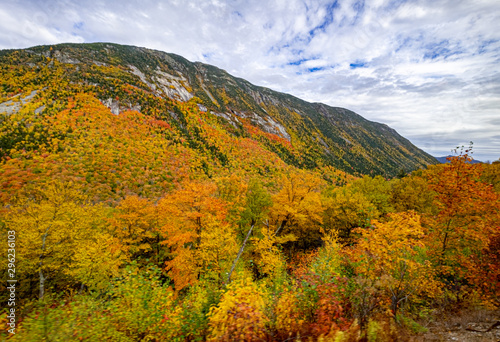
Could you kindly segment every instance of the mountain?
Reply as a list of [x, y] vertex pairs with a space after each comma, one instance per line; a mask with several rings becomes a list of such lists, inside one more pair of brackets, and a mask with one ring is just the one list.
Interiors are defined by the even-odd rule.
[[[449, 163], [451, 162], [447, 159], [454, 156], [450, 155], [447, 155], [449, 156], [437, 157], [434, 158], [438, 161], [438, 162], [443, 164], [445, 163]], [[472, 161], [467, 161], [467, 163], [474, 164], [479, 163], [483, 163], [482, 161], [476, 160], [470, 160]]]
[[[57, 112], [68, 108], [69, 102], [84, 95], [96, 99], [119, 117], [126, 111], [134, 111], [170, 126], [167, 141], [182, 145], [208, 158], [201, 167], [207, 169], [211, 157], [219, 165], [229, 167], [237, 165], [235, 150], [242, 147], [234, 146], [227, 148], [224, 144], [234, 144], [235, 139], [248, 139], [261, 149], [277, 157], [286, 164], [307, 169], [330, 166], [349, 173], [394, 176], [402, 169], [408, 171], [436, 163], [436, 159], [416, 147], [387, 125], [370, 121], [349, 110], [318, 103], [309, 103], [293, 96], [254, 85], [243, 79], [235, 77], [216, 67], [198, 62], [193, 63], [178, 55], [137, 47], [105, 43], [63, 44], [52, 46], [38, 46], [22, 50], [0, 50], [0, 61], [2, 85], [0, 89], [0, 113], [4, 111], [3, 124], [10, 114], [27, 111], [26, 118], [52, 117]], [[33, 127], [5, 131], [0, 137], [0, 155], [13, 158], [8, 151], [16, 146], [18, 151], [37, 150], [41, 140], [48, 141], [47, 129], [36, 125], [39, 139], [32, 135]], [[65, 132], [54, 133], [60, 140], [72, 138], [72, 134]]]

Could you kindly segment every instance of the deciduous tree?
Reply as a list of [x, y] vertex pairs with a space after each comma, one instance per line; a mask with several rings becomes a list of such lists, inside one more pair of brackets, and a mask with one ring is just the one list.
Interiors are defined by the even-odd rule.
[[[500, 216], [500, 204], [498, 195], [493, 190], [491, 185], [486, 184], [481, 181], [483, 165], [467, 163], [471, 158], [465, 154], [460, 156], [450, 158], [450, 163], [436, 166], [430, 169], [427, 175], [430, 189], [436, 193], [434, 204], [437, 214], [424, 216], [424, 222], [430, 231], [425, 241], [430, 255], [442, 278], [457, 295], [466, 289], [469, 276], [478, 272], [477, 265], [473, 262], [488, 246], [492, 238], [497, 233]], [[474, 287], [474, 283], [467, 286]]]
[[356, 245], [352, 251], [352, 256], [356, 263], [356, 272], [372, 281], [379, 280], [384, 290], [388, 305], [395, 316], [402, 303], [415, 298], [420, 294], [437, 294], [439, 290], [438, 283], [433, 280], [433, 272], [430, 262], [426, 259], [424, 242], [424, 231], [420, 222], [420, 216], [413, 212], [391, 213], [389, 221], [385, 223], [374, 220], [371, 227], [357, 230], [361, 235]]

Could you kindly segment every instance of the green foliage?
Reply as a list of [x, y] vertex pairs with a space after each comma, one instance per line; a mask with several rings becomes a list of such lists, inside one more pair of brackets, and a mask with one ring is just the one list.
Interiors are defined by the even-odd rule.
[[241, 214], [240, 224], [245, 227], [256, 226], [254, 225], [261, 226], [262, 222], [269, 212], [272, 205], [272, 200], [271, 195], [259, 180], [255, 179], [251, 179], [248, 185], [244, 209]]
[[324, 226], [327, 231], [332, 232], [336, 232], [343, 243], [348, 244], [352, 243], [352, 231], [358, 227], [367, 227], [372, 219], [379, 217], [379, 213], [374, 204], [368, 200], [366, 196], [360, 192], [355, 190], [351, 185], [346, 187], [338, 188], [325, 192], [323, 201], [326, 208], [324, 212]]
[[334, 233], [331, 233], [323, 237], [323, 246], [319, 248], [316, 256], [311, 263], [310, 270], [313, 274], [319, 276], [319, 281], [325, 282], [335, 277], [343, 276], [344, 275], [342, 252], [342, 247]]
[[180, 332], [181, 320], [181, 308], [175, 304], [173, 291], [165, 284], [162, 285], [158, 280], [160, 270], [153, 266], [141, 271], [134, 267], [130, 267], [124, 270], [124, 274], [123, 278], [115, 283], [109, 294], [112, 299], [107, 309], [111, 317], [110, 323], [113, 324], [129, 338], [135, 341], [146, 341], [154, 339], [166, 341], [174, 341]]
[[191, 288], [187, 295], [183, 298], [182, 305], [182, 315], [183, 319], [182, 324], [182, 335], [184, 339], [195, 341], [204, 341], [209, 332], [209, 321], [208, 317], [211, 307], [216, 306], [219, 302], [221, 298], [221, 292], [218, 288], [214, 288], [209, 282], [204, 283], [203, 280], [201, 283]]
[[390, 201], [391, 195], [391, 188], [390, 183], [386, 181], [383, 177], [379, 176], [374, 177], [362, 176], [364, 177], [353, 182], [351, 186], [353, 192], [358, 192], [365, 196], [368, 201], [373, 204], [375, 208], [379, 215], [384, 215], [391, 212], [394, 212], [394, 209]]
[[414, 210], [420, 213], [432, 213], [435, 208], [433, 204], [435, 193], [429, 190], [427, 182], [420, 176], [416, 175], [412, 177], [405, 177], [401, 179], [391, 181], [392, 189], [390, 201], [397, 212]]
[[379, 322], [374, 320], [370, 320], [367, 325], [366, 338], [368, 342], [389, 341], [398, 341], [398, 336], [396, 330], [392, 322], [388, 323], [389, 322]]
[[[9, 336], [9, 341], [37, 342], [40, 341], [76, 341], [80, 340], [93, 341], [101, 341], [105, 340], [120, 341], [136, 341], [127, 335], [124, 331], [120, 331], [119, 327], [111, 324], [112, 318], [106, 310], [107, 304], [93, 296], [82, 295], [72, 297], [63, 299], [55, 297], [49, 296], [42, 302], [34, 302], [29, 305], [30, 309], [30, 313], [25, 316], [21, 326], [14, 335]], [[4, 338], [9, 335], [4, 334]]]
[[428, 329], [422, 326], [412, 319], [411, 318], [401, 314], [396, 315], [396, 321], [401, 324], [408, 329], [411, 333], [415, 334], [424, 333], [428, 331]]

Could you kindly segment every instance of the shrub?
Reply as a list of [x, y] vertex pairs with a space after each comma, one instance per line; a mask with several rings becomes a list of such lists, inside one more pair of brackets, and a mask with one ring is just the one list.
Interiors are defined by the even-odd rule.
[[264, 312], [265, 308], [264, 294], [250, 278], [243, 281], [235, 282], [228, 286], [228, 291], [224, 293], [219, 304], [211, 308], [209, 313], [210, 341], [258, 341], [264, 339], [266, 332], [266, 323], [269, 321]]

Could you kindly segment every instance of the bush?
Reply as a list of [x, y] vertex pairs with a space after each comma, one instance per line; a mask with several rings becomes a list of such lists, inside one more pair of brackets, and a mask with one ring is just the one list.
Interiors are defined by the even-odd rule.
[[264, 294], [250, 278], [243, 281], [235, 282], [228, 286], [228, 291], [224, 293], [219, 304], [211, 308], [209, 313], [210, 341], [258, 341], [263, 340], [266, 335], [266, 325], [268, 321], [264, 311], [265, 309]]

